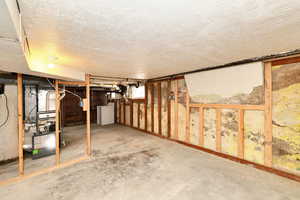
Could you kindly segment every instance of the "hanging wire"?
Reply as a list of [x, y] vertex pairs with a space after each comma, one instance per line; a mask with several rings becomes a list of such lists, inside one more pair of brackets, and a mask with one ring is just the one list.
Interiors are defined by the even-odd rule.
[[10, 113], [9, 111], [8, 104], [7, 95], [5, 94], [3, 94], [5, 100], [6, 114], [7, 112], [6, 118], [4, 122], [0, 124], [0, 128], [2, 128], [8, 121]]
[[[81, 102], [82, 98], [82, 97], [68, 90], [67, 90], [64, 88], [62, 92], [64, 92], [62, 93], [66, 92], [73, 95], [74, 96], [80, 99]], [[48, 78], [46, 78], [49, 83], [54, 90], [55, 90], [55, 87]]]

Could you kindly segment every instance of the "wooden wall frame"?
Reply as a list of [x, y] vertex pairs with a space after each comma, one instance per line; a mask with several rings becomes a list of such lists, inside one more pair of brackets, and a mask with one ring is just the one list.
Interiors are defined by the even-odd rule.
[[[91, 153], [91, 148], [90, 125], [90, 75], [86, 75], [86, 80], [83, 82], [62, 81], [56, 80], [54, 86], [56, 97], [55, 96], [56, 108], [56, 120], [55, 118], [56, 124], [55, 130], [56, 142], [56, 146], [55, 165], [51, 167], [43, 169], [33, 172], [26, 174], [24, 170], [23, 143], [24, 145], [24, 132], [23, 109], [23, 74], [17, 74], [17, 88], [18, 92], [17, 96], [18, 102], [18, 157], [19, 155], [18, 163], [18, 167], [19, 175], [16, 177], [1, 181], [0, 182], [0, 186], [10, 184], [43, 174], [48, 173], [57, 169], [63, 168], [85, 160], [90, 159]], [[88, 107], [87, 112], [87, 120], [86, 143], [86, 155], [63, 163], [60, 162], [60, 156], [59, 137], [61, 132], [60, 129], [60, 121], [59, 117], [60, 111], [60, 99], [59, 85], [65, 85], [82, 86], [86, 86], [87, 103]]]

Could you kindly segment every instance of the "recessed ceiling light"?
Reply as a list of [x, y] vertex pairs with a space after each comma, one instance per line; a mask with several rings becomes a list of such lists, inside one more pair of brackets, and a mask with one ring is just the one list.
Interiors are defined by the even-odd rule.
[[48, 64], [48, 68], [54, 68], [55, 67], [54, 64]]

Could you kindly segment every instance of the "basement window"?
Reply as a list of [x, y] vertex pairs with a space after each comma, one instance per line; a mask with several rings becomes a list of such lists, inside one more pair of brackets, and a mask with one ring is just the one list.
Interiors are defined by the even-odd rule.
[[134, 86], [132, 88], [131, 86], [132, 92], [132, 99], [143, 99], [145, 96], [145, 87], [143, 86], [141, 86], [137, 88]]

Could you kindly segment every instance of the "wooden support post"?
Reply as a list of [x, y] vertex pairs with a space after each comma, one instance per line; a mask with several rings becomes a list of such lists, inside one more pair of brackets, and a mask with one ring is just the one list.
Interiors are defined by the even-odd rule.
[[162, 111], [161, 106], [162, 106], [161, 91], [161, 82], [159, 82], [158, 84], [157, 82], [158, 92], [158, 131], [159, 135], [162, 135], [162, 114], [161, 109]]
[[203, 147], [204, 145], [204, 109], [203, 107], [199, 107], [199, 145]]
[[148, 88], [149, 90], [148, 85], [148, 83], [146, 83], [145, 86], [145, 95], [144, 110], [145, 118], [144, 116], [145, 120], [144, 118], [144, 126], [145, 124], [144, 130], [147, 131], [148, 119], [147, 113], [148, 101]]
[[151, 91], [150, 89], [151, 93], [151, 132], [154, 133], [154, 87], [155, 87], [153, 83], [151, 85]]
[[216, 151], [221, 152], [221, 138], [222, 140], [221, 131], [221, 111], [220, 109], [216, 109]]
[[56, 80], [55, 83], [55, 87], [56, 103], [56, 108], [55, 106], [56, 112], [56, 116], [55, 114], [56, 121], [55, 125], [56, 139], [56, 165], [59, 165], [60, 163], [60, 131], [60, 98], [59, 87], [58, 80]]
[[119, 98], [118, 101], [118, 113], [119, 111], [118, 123], [121, 124], [121, 102]]
[[18, 147], [19, 165], [19, 175], [22, 176], [24, 175], [24, 166], [23, 151], [24, 133], [23, 113], [23, 79], [22, 74], [18, 74], [17, 77], [17, 81], [18, 87], [17, 85], [18, 91]]
[[86, 138], [86, 152], [87, 156], [91, 156], [91, 133], [90, 116], [90, 75], [88, 74], [86, 74], [86, 80], [85, 78], [86, 84], [86, 95], [87, 103], [86, 120]]
[[123, 101], [123, 124], [126, 125], [126, 103], [127, 102]]
[[189, 94], [187, 89], [186, 88], [186, 93], [185, 97], [186, 103], [186, 137], [185, 139], [187, 143], [190, 143], [190, 108], [189, 103], [190, 105], [190, 99]]
[[238, 156], [239, 158], [244, 159], [244, 110], [240, 109], [239, 112], [239, 125], [238, 142]]
[[130, 100], [130, 126], [133, 127], [133, 102], [134, 101]]
[[265, 110], [264, 114], [265, 124], [264, 128], [265, 136], [265, 145], [264, 150], [265, 148], [264, 160], [264, 164], [269, 167], [272, 167], [272, 66], [271, 62], [267, 62], [264, 66], [264, 77], [265, 83], [264, 81], [265, 101]]
[[171, 89], [171, 80], [168, 80], [167, 93], [167, 129], [168, 127], [167, 133], [169, 139], [171, 136], [171, 101], [169, 97]]
[[140, 127], [140, 102], [138, 102], [138, 107], [137, 114], [137, 118], [138, 122], [137, 120], [138, 125], [137, 125], [139, 129]]
[[176, 78], [175, 83], [175, 107], [174, 109], [175, 119], [174, 126], [175, 124], [174, 130], [175, 128], [175, 139], [179, 139], [178, 121], [179, 116], [178, 109], [178, 81]]

